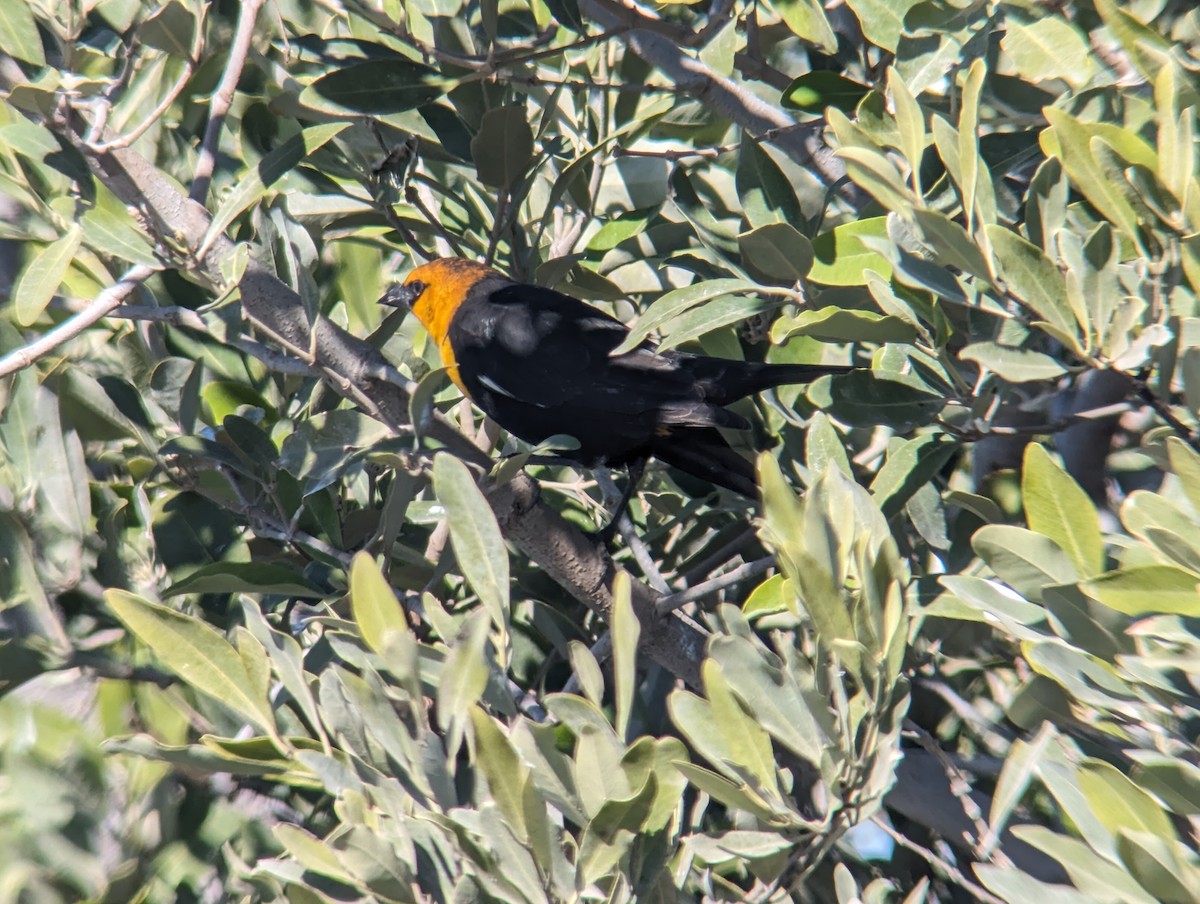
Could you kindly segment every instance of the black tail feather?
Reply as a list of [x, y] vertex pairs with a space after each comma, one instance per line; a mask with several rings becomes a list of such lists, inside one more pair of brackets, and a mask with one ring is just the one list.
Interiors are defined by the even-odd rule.
[[696, 358], [692, 366], [697, 381], [702, 388], [706, 400], [717, 405], [726, 405], [738, 399], [778, 386], [809, 383], [823, 376], [845, 374], [856, 368], [844, 365], [792, 364], [778, 364], [732, 361], [709, 358]]
[[654, 456], [669, 465], [694, 476], [726, 488], [752, 499], [758, 496], [754, 465], [732, 448], [715, 428], [680, 429], [655, 441], [653, 448]]

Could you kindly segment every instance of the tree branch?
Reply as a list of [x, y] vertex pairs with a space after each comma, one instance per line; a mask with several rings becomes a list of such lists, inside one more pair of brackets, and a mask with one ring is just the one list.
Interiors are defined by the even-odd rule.
[[680, 92], [688, 93], [759, 140], [769, 133], [774, 144], [801, 166], [813, 168], [825, 185], [831, 187], [857, 211], [869, 200], [861, 189], [845, 180], [845, 166], [823, 139], [818, 131], [795, 128], [798, 124], [781, 110], [757, 97], [743, 85], [714, 71], [701, 61], [688, 55], [676, 37], [663, 33], [663, 23], [649, 18], [634, 7], [607, 0], [580, 0], [580, 11], [608, 30], [628, 28], [626, 39], [634, 52], [673, 81]]
[[0, 377], [30, 366], [43, 356], [78, 335], [84, 330], [112, 312], [140, 285], [157, 270], [147, 266], [139, 265], [130, 269], [115, 283], [100, 293], [91, 304], [36, 340], [0, 358]]
[[253, 36], [255, 20], [264, 0], [241, 0], [238, 22], [221, 81], [213, 97], [190, 193], [191, 199], [202, 202], [206, 199], [214, 170], [221, 131], [243, 69]]

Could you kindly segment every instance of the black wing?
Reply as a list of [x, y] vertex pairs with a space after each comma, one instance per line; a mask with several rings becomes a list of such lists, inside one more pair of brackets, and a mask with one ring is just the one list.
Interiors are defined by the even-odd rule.
[[[611, 357], [611, 352], [626, 338], [627, 330], [621, 322], [588, 304], [552, 290], [524, 285], [510, 285], [466, 302], [455, 318], [449, 337], [462, 378], [474, 397], [477, 383], [482, 395], [491, 393], [497, 410], [489, 412], [502, 424], [522, 436], [520, 429], [506, 423], [500, 412], [520, 405], [547, 412], [572, 412], [568, 419], [574, 423], [589, 417], [608, 421], [612, 429], [637, 426], [643, 431], [662, 426], [707, 426], [746, 427], [744, 419], [706, 400], [694, 377], [674, 355], [658, 355], [648, 343], [627, 354]], [[475, 398], [487, 411], [484, 398]]]

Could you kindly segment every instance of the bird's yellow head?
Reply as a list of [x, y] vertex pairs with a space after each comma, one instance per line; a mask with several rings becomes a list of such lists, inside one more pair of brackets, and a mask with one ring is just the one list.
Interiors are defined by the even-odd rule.
[[380, 301], [388, 306], [408, 308], [412, 311], [433, 339], [442, 362], [454, 383], [466, 393], [449, 338], [449, 330], [455, 314], [480, 282], [492, 277], [503, 281], [503, 275], [483, 264], [463, 258], [443, 258], [431, 261], [414, 269], [403, 284], [390, 289]]
[[443, 258], [431, 261], [414, 269], [402, 285], [391, 290], [382, 301], [388, 305], [409, 307], [431, 336], [446, 360], [444, 345], [454, 315], [476, 285], [489, 276], [501, 276], [495, 270], [483, 264], [462, 258]]

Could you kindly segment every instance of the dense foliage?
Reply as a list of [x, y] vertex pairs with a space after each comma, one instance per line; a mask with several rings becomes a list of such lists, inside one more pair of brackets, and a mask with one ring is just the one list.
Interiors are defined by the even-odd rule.
[[[0, 10], [0, 185], [7, 294], [0, 321], [0, 901], [923, 901], [1188, 902], [1200, 887], [1200, 181], [1197, 177], [1200, 15], [1189, 0], [711, 0], [640, 5], [612, 0], [244, 0], [4, 0]], [[541, 464], [462, 401], [415, 322], [374, 304], [386, 286], [431, 255], [465, 255], [600, 304], [661, 343], [728, 357], [854, 363], [858, 371], [738, 404], [757, 426], [736, 441], [759, 461], [761, 505], [660, 468], [650, 472], [610, 557], [593, 536], [617, 490], [607, 474]]]

